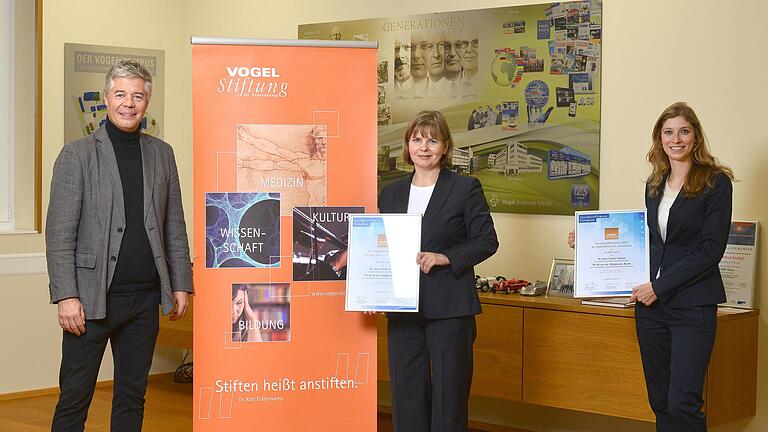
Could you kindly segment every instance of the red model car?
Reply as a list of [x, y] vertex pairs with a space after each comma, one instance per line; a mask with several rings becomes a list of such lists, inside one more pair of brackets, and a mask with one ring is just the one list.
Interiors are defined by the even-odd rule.
[[[487, 292], [491, 290], [491, 283], [494, 279], [494, 277], [482, 277], [478, 275], [475, 275], [476, 289], [478, 289], [482, 292]], [[496, 276], [495, 278], [496, 282], [494, 284], [499, 282], [497, 281], [507, 280], [502, 276]]]
[[517, 292], [521, 289], [529, 284], [529, 282], [524, 280], [514, 279], [510, 279], [508, 280], [503, 278], [492, 285], [491, 290], [494, 293], [499, 292], [503, 292], [507, 294], [511, 292]]

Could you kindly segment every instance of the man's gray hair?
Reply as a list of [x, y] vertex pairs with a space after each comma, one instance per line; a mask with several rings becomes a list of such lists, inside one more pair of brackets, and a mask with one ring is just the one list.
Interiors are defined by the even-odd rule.
[[105, 80], [105, 87], [104, 92], [106, 96], [114, 85], [114, 79], [118, 77], [131, 78], [139, 78], [143, 80], [145, 84], [145, 91], [147, 92], [147, 96], [151, 96], [153, 80], [152, 76], [148, 69], [147, 69], [137, 61], [129, 59], [120, 59], [110, 69], [107, 74]]

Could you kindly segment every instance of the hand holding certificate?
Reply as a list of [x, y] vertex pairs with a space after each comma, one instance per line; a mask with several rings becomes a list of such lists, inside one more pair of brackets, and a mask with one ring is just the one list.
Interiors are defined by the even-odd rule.
[[416, 261], [421, 245], [421, 214], [349, 214], [349, 239], [347, 273], [347, 285], [345, 311], [418, 312], [419, 290], [419, 266]]
[[576, 260], [574, 297], [580, 298], [589, 297], [607, 297], [630, 296], [634, 287], [649, 282], [649, 242], [645, 210], [629, 210], [627, 211], [598, 211], [576, 212]]

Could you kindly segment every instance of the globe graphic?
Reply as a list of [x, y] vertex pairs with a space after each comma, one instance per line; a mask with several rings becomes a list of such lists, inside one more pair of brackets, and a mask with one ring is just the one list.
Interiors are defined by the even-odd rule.
[[547, 104], [549, 97], [549, 89], [546, 83], [540, 80], [533, 80], [525, 87], [525, 100], [528, 105], [535, 108], [542, 108]]
[[493, 60], [491, 67], [491, 74], [494, 82], [500, 86], [505, 87], [515, 86], [520, 79], [516, 80], [516, 76], [521, 76], [522, 70], [522, 66], [518, 64], [517, 59], [512, 53], [499, 52]]

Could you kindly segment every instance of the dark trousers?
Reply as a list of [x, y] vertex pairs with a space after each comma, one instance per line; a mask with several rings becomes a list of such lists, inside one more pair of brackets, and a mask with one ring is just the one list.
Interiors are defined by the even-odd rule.
[[473, 344], [476, 337], [476, 325], [474, 316], [434, 320], [427, 319], [420, 315], [391, 314], [388, 323], [388, 356], [393, 413], [394, 432], [465, 432], [468, 426], [468, 403], [473, 371]]
[[108, 296], [107, 317], [101, 320], [86, 320], [86, 332], [79, 337], [65, 331], [62, 344], [62, 358], [59, 381], [61, 392], [52, 423], [52, 432], [82, 432], [93, 395], [102, 358], [108, 340], [110, 340], [114, 361], [114, 385], [110, 431], [115, 432], [131, 432], [140, 431], [142, 427], [146, 387], [159, 327], [158, 307], [160, 296], [159, 290]]
[[711, 305], [677, 308], [666, 306], [658, 301], [650, 307], [638, 305], [636, 309], [636, 327], [650, 405], [656, 416], [656, 429], [660, 432], [706, 432], [706, 417], [701, 410], [703, 403], [702, 395], [707, 370], [715, 340], [717, 316], [717, 306]]

